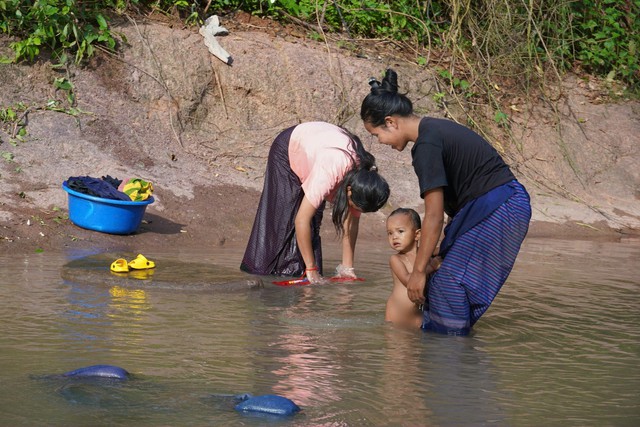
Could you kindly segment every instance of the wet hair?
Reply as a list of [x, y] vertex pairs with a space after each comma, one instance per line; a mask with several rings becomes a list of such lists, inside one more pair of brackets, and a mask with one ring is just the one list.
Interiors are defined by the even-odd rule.
[[344, 232], [343, 224], [348, 214], [348, 187], [351, 186], [351, 201], [363, 212], [375, 212], [385, 205], [390, 194], [390, 188], [385, 179], [378, 173], [378, 169], [375, 163], [375, 157], [365, 149], [360, 139], [345, 129], [341, 130], [348, 136], [357, 159], [352, 159], [353, 167], [346, 175], [337, 189], [333, 203], [332, 220], [337, 233], [340, 237]]
[[393, 216], [403, 214], [409, 216], [412, 223], [416, 230], [421, 230], [421, 220], [419, 214], [414, 209], [408, 208], [397, 208], [387, 217], [389, 218]]
[[413, 105], [406, 95], [398, 92], [397, 74], [392, 68], [386, 70], [385, 75], [381, 83], [373, 77], [369, 79], [370, 92], [362, 102], [360, 115], [362, 120], [366, 123], [370, 123], [373, 127], [384, 125], [386, 117], [396, 115], [403, 117], [409, 116], [413, 114]]

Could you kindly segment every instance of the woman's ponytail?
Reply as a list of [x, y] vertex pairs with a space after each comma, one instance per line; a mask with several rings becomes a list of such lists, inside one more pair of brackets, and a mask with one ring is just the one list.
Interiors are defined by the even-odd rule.
[[385, 123], [385, 117], [396, 115], [406, 117], [413, 114], [413, 107], [411, 102], [405, 95], [398, 92], [397, 74], [394, 70], [390, 68], [386, 70], [385, 75], [381, 82], [372, 77], [369, 80], [370, 92], [365, 98], [361, 106], [361, 119], [375, 127], [379, 126]]

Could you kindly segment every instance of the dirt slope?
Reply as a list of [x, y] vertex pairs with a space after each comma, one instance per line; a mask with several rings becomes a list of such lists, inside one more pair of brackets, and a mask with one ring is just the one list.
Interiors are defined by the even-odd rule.
[[[283, 128], [303, 121], [322, 120], [342, 124], [361, 136], [369, 147], [393, 190], [389, 206], [377, 214], [365, 215], [362, 239], [382, 240], [384, 217], [397, 205], [422, 208], [408, 150], [400, 154], [377, 144], [366, 134], [358, 118], [359, 104], [368, 91], [367, 79], [390, 66], [398, 71], [401, 84], [415, 102], [416, 110], [443, 117], [432, 98], [436, 90], [432, 70], [401, 59], [402, 53], [389, 48], [382, 50], [347, 50], [304, 38], [305, 34], [261, 20], [238, 17], [237, 21], [221, 23], [232, 31], [218, 41], [233, 56], [233, 65], [226, 65], [210, 54], [197, 30], [174, 27], [165, 23], [124, 21], [117, 28], [128, 40], [118, 57], [99, 54], [88, 67], [73, 70], [70, 76], [81, 113], [77, 117], [43, 108], [48, 100], [65, 96], [52, 90], [52, 79], [62, 76], [45, 64], [25, 65], [0, 65], [0, 109], [21, 102], [30, 106], [26, 140], [15, 143], [12, 126], [4, 126], [0, 132], [0, 252], [93, 247], [115, 250], [151, 251], [163, 247], [206, 248], [232, 244], [242, 245], [246, 241], [258, 200], [270, 140]], [[559, 101], [551, 103], [536, 99], [516, 101], [504, 92], [504, 102], [512, 104], [512, 133], [516, 142], [509, 142], [498, 129], [491, 137], [532, 195], [534, 212], [531, 236], [620, 239], [639, 234], [640, 226], [640, 173], [637, 164], [640, 157], [640, 104], [633, 102], [612, 104], [600, 102], [598, 85], [569, 76]], [[131, 236], [113, 236], [77, 228], [66, 219], [67, 197], [60, 184], [70, 176], [87, 175], [99, 177], [107, 174], [121, 179], [136, 176], [154, 181], [156, 202], [150, 206], [139, 232]], [[9, 40], [0, 38], [0, 51], [7, 53]], [[323, 232], [332, 235], [328, 218]]]

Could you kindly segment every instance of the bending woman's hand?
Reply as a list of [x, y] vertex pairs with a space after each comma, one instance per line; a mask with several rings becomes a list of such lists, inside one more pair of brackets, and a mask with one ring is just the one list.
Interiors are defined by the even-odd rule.
[[315, 270], [306, 270], [305, 273], [306, 277], [308, 280], [310, 284], [321, 284], [326, 282], [326, 279], [321, 275], [320, 274], [317, 269], [313, 269]]
[[295, 223], [296, 237], [300, 253], [306, 266], [305, 275], [308, 280], [311, 284], [323, 283], [324, 279], [319, 273], [318, 268], [315, 263], [314, 252], [312, 244], [312, 238], [311, 221], [317, 210], [305, 196], [301, 203], [295, 218]]
[[336, 267], [336, 273], [335, 277], [340, 278], [344, 278], [357, 279], [354, 268], [352, 267], [345, 267], [344, 265], [340, 264]]

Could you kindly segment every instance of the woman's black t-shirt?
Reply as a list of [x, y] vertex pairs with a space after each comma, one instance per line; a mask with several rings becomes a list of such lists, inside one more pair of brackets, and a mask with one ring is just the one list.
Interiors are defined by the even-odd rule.
[[468, 202], [515, 178], [507, 165], [496, 150], [482, 137], [468, 128], [449, 120], [425, 117], [420, 121], [418, 138], [411, 150], [414, 170], [418, 177], [421, 197], [424, 197], [425, 192], [443, 186], [445, 212], [452, 217]]

